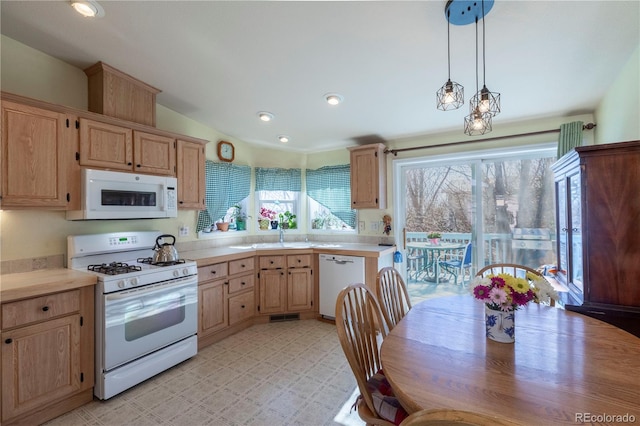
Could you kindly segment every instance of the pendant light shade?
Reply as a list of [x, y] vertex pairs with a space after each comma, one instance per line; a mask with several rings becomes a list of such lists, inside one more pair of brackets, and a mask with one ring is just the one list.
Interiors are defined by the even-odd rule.
[[458, 109], [464, 104], [464, 87], [458, 83], [453, 82], [449, 79], [437, 92], [437, 108], [444, 111]]
[[448, 7], [445, 7], [447, 18], [447, 43], [448, 65], [448, 80], [437, 92], [437, 108], [444, 111], [458, 109], [464, 104], [464, 87], [458, 83], [451, 81], [450, 76], [450, 38], [449, 34], [450, 22], [449, 23], [450, 13]]
[[470, 115], [465, 117], [464, 122], [464, 133], [470, 136], [482, 135], [488, 133], [492, 131], [492, 119], [491, 115], [487, 113], [483, 113], [478, 110], [474, 110]]
[[500, 93], [491, 92], [487, 89], [486, 85], [483, 85], [483, 88], [471, 98], [470, 103], [471, 112], [477, 109], [482, 113], [488, 113], [492, 116], [497, 115], [500, 111]]

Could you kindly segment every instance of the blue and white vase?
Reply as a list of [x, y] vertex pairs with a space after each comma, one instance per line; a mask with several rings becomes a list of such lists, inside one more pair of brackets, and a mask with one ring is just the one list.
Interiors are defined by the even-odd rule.
[[485, 305], [485, 314], [486, 336], [488, 338], [495, 341], [505, 343], [513, 343], [515, 340], [515, 311], [510, 311], [506, 312], [499, 310], [494, 310]]

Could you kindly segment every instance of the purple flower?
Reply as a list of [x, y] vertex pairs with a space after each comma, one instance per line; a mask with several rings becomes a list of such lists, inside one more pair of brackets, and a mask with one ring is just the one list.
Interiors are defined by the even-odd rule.
[[476, 285], [473, 290], [474, 296], [477, 299], [481, 300], [485, 300], [489, 299], [489, 297], [490, 287], [485, 286], [481, 285]]

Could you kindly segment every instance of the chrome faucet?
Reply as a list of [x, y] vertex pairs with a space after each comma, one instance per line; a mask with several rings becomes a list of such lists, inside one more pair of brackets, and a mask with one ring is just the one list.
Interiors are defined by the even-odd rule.
[[281, 225], [279, 228], [279, 243], [284, 243], [284, 230]]

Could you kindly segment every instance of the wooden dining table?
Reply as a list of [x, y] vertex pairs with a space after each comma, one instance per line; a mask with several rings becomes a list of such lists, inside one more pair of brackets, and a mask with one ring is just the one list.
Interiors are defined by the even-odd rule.
[[515, 343], [498, 343], [485, 337], [484, 304], [468, 295], [429, 299], [416, 304], [385, 338], [381, 348], [381, 361], [384, 372], [401, 403], [409, 413], [424, 409], [458, 409], [500, 416], [524, 425], [574, 424], [578, 423], [619, 424], [625, 419], [640, 422], [640, 338], [599, 320], [562, 309], [532, 303], [517, 310], [515, 316]]

